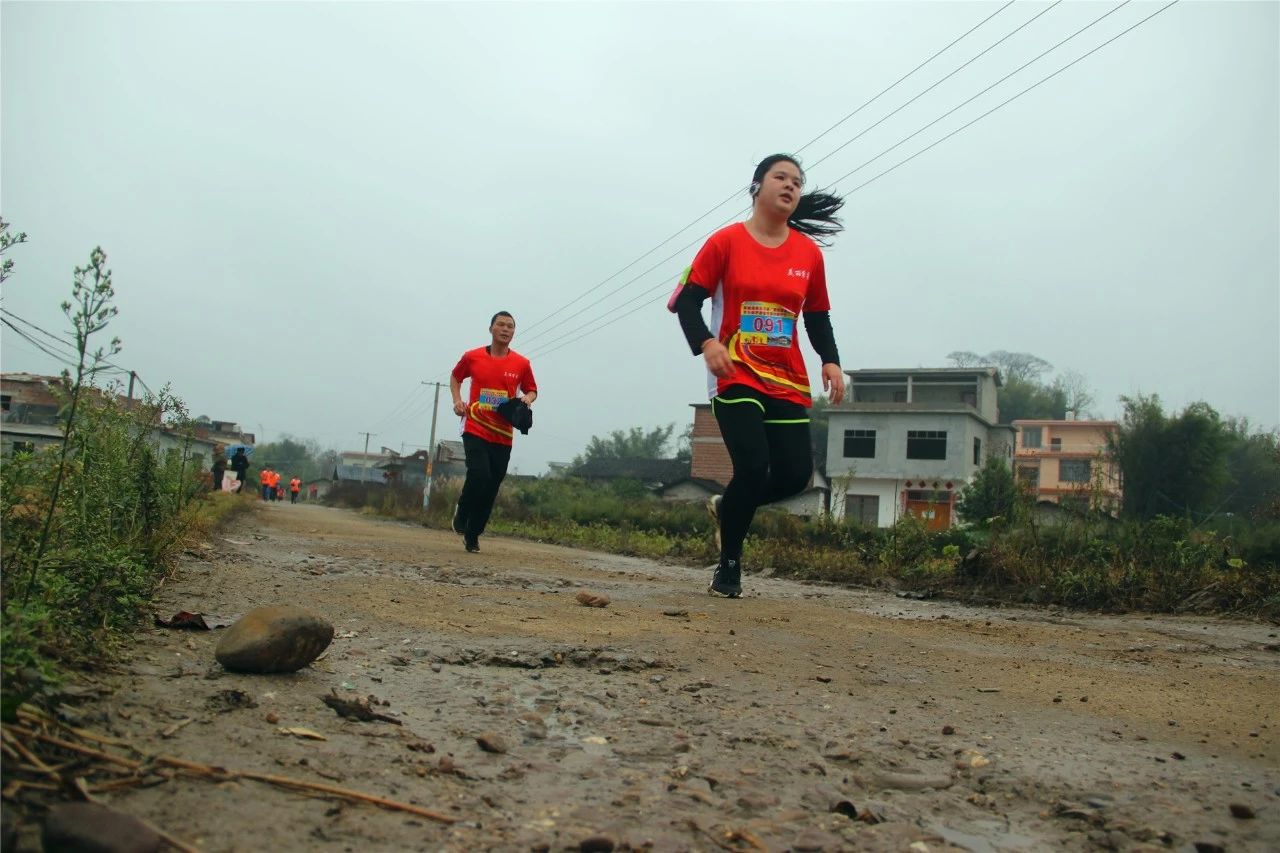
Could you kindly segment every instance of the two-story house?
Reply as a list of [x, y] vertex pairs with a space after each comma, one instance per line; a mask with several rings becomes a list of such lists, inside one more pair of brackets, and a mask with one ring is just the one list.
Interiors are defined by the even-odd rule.
[[833, 515], [851, 517], [869, 526], [889, 526], [908, 513], [923, 519], [930, 528], [941, 529], [956, 523], [956, 496], [972, 479], [988, 455], [1011, 460], [1014, 443], [1014, 427], [1000, 424], [997, 394], [1002, 381], [995, 367], [846, 371], [849, 382], [844, 403], [829, 409], [827, 468]]
[[1091, 509], [1114, 513], [1120, 506], [1121, 490], [1118, 470], [1108, 451], [1109, 442], [1118, 428], [1117, 421], [1069, 420], [1016, 420], [1013, 425], [1017, 431], [1015, 454], [1015, 475], [1018, 481], [1042, 503], [1051, 503], [1082, 510]]

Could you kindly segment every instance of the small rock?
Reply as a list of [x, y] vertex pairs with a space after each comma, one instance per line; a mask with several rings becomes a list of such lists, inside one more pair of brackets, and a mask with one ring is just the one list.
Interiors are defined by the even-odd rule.
[[816, 676], [816, 680], [822, 683], [829, 683], [833, 680], [830, 676], [820, 675]]
[[944, 725], [942, 729], [942, 734], [945, 736], [950, 736], [955, 734], [955, 728], [950, 725]]
[[44, 850], [66, 853], [151, 853], [162, 849], [162, 839], [153, 829], [135, 818], [96, 803], [62, 803], [52, 807], [45, 819], [42, 836]]
[[476, 736], [475, 739], [479, 747], [486, 752], [498, 754], [504, 754], [508, 752], [510, 748], [509, 744], [503, 736], [495, 732], [485, 732]]
[[669, 609], [662, 611], [664, 616], [673, 617], [688, 617], [689, 613], [687, 609]]
[[606, 595], [602, 593], [594, 593], [584, 590], [577, 594], [576, 599], [582, 606], [603, 608], [608, 606], [611, 602], [610, 598]]
[[612, 853], [616, 847], [616, 842], [611, 838], [601, 835], [596, 835], [583, 840], [579, 843], [578, 850], [582, 853]]
[[955, 782], [950, 775], [938, 774], [919, 774], [885, 771], [875, 775], [875, 781], [881, 788], [891, 788], [904, 791], [930, 789], [943, 789], [948, 788]]
[[1225, 847], [1215, 842], [1202, 841], [1194, 842], [1194, 847], [1197, 853], [1225, 853]]
[[1232, 816], [1238, 819], [1254, 819], [1256, 814], [1253, 808], [1246, 804], [1240, 803], [1230, 803], [1229, 810]]
[[218, 643], [215, 653], [216, 658], [226, 669], [239, 672], [266, 673], [294, 672], [311, 663], [329, 646], [334, 634], [333, 625], [317, 615], [297, 606], [257, 607], [232, 625]]
[[275, 724], [279, 722], [279, 716], [274, 712], [267, 712], [264, 717], [265, 721], [270, 724]]

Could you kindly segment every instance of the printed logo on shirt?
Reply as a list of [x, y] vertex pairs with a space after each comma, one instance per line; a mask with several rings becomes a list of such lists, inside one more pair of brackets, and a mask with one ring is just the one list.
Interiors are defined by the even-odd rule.
[[788, 277], [797, 277], [806, 280], [808, 280], [810, 276], [810, 272], [809, 270], [794, 268], [788, 268], [787, 273]]
[[503, 389], [497, 389], [481, 388], [477, 403], [480, 409], [493, 410], [503, 403], [508, 399], [508, 393]]
[[759, 301], [742, 302], [740, 313], [740, 340], [742, 344], [775, 347], [790, 347], [794, 339], [796, 315], [784, 307], [774, 303]]
[[517, 380], [520, 378], [520, 374], [515, 372], [504, 372], [503, 375], [505, 378]]

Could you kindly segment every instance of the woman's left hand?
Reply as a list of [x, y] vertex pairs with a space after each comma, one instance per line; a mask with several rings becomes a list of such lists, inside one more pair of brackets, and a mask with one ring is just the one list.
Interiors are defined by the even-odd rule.
[[825, 363], [822, 367], [823, 388], [827, 395], [829, 401], [833, 406], [841, 403], [844, 397], [845, 389], [845, 379], [843, 371], [839, 365], [832, 363]]

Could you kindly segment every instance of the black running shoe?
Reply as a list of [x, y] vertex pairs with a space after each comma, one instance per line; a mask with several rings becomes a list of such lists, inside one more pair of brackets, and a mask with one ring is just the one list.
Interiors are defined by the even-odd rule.
[[465, 536], [465, 524], [459, 519], [460, 505], [455, 505], [455, 509], [452, 518], [452, 529], [456, 534]]
[[739, 598], [742, 592], [740, 563], [736, 560], [723, 560], [715, 570], [712, 581], [708, 589], [710, 594], [728, 598]]
[[467, 536], [464, 541], [465, 543], [465, 550], [469, 553], [477, 553], [481, 550], [478, 541], [478, 537]]

